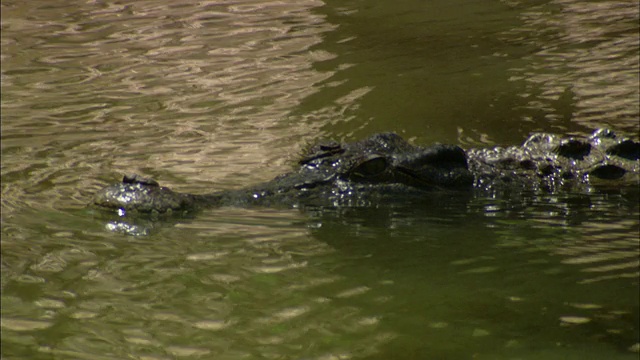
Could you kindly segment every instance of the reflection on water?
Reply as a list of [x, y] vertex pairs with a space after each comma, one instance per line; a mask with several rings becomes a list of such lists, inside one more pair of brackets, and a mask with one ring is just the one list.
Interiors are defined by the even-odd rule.
[[[565, 130], [569, 122], [578, 123], [587, 128], [595, 128], [614, 125], [631, 133], [639, 133], [638, 120], [640, 116], [640, 77], [639, 58], [640, 39], [638, 22], [640, 9], [636, 3], [627, 1], [604, 1], [592, 2], [570, 1], [554, 1], [549, 4], [530, 6], [525, 2], [520, 5], [510, 1], [515, 6], [528, 7], [520, 15], [525, 25], [514, 30], [514, 34], [518, 34], [524, 42], [534, 42], [537, 50], [525, 58], [527, 66], [512, 69], [511, 81], [526, 81], [527, 86], [520, 96], [526, 99], [526, 108], [530, 108], [532, 113], [546, 118], [561, 130]], [[537, 120], [534, 115], [524, 120], [533, 121]]]
[[[354, 278], [373, 272], [393, 283], [392, 299], [379, 310], [384, 314], [382, 324], [401, 331], [401, 335], [381, 348], [380, 352], [370, 358], [466, 358], [470, 356], [489, 359], [508, 358], [593, 358], [631, 358], [636, 356], [624, 351], [637, 349], [638, 332], [638, 250], [640, 246], [638, 218], [638, 191], [630, 193], [543, 197], [533, 194], [521, 194], [520, 200], [483, 198], [474, 199], [465, 206], [453, 197], [445, 207], [428, 202], [424, 207], [361, 209], [340, 209], [336, 212], [322, 211], [312, 235], [338, 250], [341, 255], [359, 259], [342, 270]], [[620, 352], [608, 353], [604, 344], [614, 345]], [[619, 218], [622, 213], [633, 214], [631, 218]]]
[[469, 144], [501, 142], [520, 143], [531, 130], [583, 132], [605, 124], [624, 134], [637, 132], [637, 10], [628, 2], [556, 2], [412, 1], [365, 3], [357, 1], [143, 1], [2, 1], [2, 214], [2, 358], [166, 359], [171, 358], [230, 359], [447, 359], [586, 359], [636, 359], [640, 349], [638, 308], [639, 195], [637, 189], [595, 190], [577, 194], [439, 195], [402, 206], [324, 209], [212, 209], [191, 218], [136, 224], [147, 236], [127, 236], [111, 231], [125, 222], [107, 220], [84, 208], [93, 192], [129, 171], [152, 176], [174, 189], [193, 192], [249, 186], [283, 172], [306, 142], [329, 134], [354, 138], [382, 130], [397, 130], [422, 144], [435, 141]]
[[106, 358], [174, 356], [214, 358], [277, 358], [286, 354], [298, 358], [466, 358], [473, 354], [483, 359], [548, 357], [579, 360], [591, 352], [598, 358], [633, 358], [638, 336], [638, 223], [619, 214], [640, 215], [636, 194], [580, 195], [580, 200], [523, 194], [521, 200], [457, 197], [403, 207], [320, 209], [214, 209], [142, 237], [126, 237], [102, 230], [98, 220], [67, 215], [37, 221], [50, 230], [33, 232], [27, 248], [14, 238], [3, 246], [3, 326], [6, 355], [36, 357], [51, 354], [73, 357], [88, 354], [111, 354]]

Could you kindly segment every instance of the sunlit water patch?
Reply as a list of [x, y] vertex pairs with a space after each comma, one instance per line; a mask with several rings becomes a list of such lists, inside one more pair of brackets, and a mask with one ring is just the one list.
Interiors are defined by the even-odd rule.
[[640, 39], [638, 22], [640, 14], [637, 4], [626, 1], [610, 1], [587, 3], [576, 1], [558, 1], [532, 6], [526, 3], [507, 1], [513, 6], [524, 9], [521, 14], [524, 25], [512, 31], [512, 35], [519, 35], [520, 40], [535, 46], [535, 51], [528, 55], [525, 67], [512, 68], [512, 81], [524, 81], [528, 84], [520, 95], [527, 101], [526, 107], [532, 109], [532, 117], [524, 120], [535, 121], [537, 116], [545, 116], [561, 130], [565, 130], [568, 122], [575, 122], [590, 128], [613, 126], [637, 133], [640, 108], [638, 85], [640, 81], [638, 62], [639, 58]]
[[[311, 48], [320, 43], [322, 34], [335, 28], [313, 11], [321, 2], [273, 2], [165, 4], [157, 1], [132, 2], [115, 5], [97, 3], [39, 2], [25, 4], [9, 1], [3, 3], [2, 139], [4, 212], [12, 211], [14, 201], [38, 204], [57, 196], [56, 202], [68, 202], [76, 194], [47, 192], [47, 199], [33, 197], [33, 193], [54, 186], [58, 192], [75, 182], [77, 188], [88, 188], [92, 179], [111, 179], [117, 173], [129, 172], [181, 174], [195, 181], [228, 183], [229, 178], [252, 178], [259, 166], [265, 171], [255, 181], [280, 173], [291, 158], [290, 148], [300, 149], [308, 135], [316, 137], [317, 124], [289, 116], [303, 98], [316, 91], [316, 83], [332, 75], [335, 71], [318, 72], [311, 65], [333, 55]], [[221, 160], [225, 166], [215, 167]]]

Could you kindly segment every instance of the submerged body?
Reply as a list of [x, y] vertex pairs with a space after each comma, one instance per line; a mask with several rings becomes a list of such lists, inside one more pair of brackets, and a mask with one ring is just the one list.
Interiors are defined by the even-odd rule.
[[185, 212], [205, 207], [256, 205], [366, 205], [376, 201], [431, 194], [436, 190], [494, 189], [509, 188], [543, 189], [552, 192], [567, 188], [580, 187], [599, 182], [621, 182], [637, 186], [640, 172], [640, 142], [619, 138], [609, 130], [599, 130], [587, 139], [563, 138], [550, 134], [533, 134], [523, 145], [503, 148], [473, 149], [464, 150], [458, 146], [438, 144], [426, 147], [415, 146], [393, 133], [376, 134], [363, 140], [351, 143], [325, 142], [312, 147], [298, 163], [298, 169], [267, 182], [246, 189], [225, 191], [201, 195], [174, 192], [152, 180], [133, 175], [124, 177], [123, 181], [100, 190], [93, 199], [93, 205], [104, 208], [147, 213]]

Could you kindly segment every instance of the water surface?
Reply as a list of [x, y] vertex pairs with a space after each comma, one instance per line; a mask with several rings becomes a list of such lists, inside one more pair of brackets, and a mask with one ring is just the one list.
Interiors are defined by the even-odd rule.
[[324, 136], [353, 141], [377, 131], [397, 131], [417, 144], [444, 142], [466, 146], [516, 145], [534, 130], [584, 135], [605, 125], [626, 136], [638, 136], [638, 7], [632, 2], [405, 1], [385, 2], [337, 1], [136, 1], [111, 3], [68, 1], [8, 1], [2, 1], [2, 244], [2, 357], [9, 359], [538, 359], [636, 359], [639, 351], [639, 189], [596, 189], [560, 194], [440, 194], [405, 205], [329, 209], [229, 208], [207, 210], [190, 219], [141, 224], [147, 236], [123, 235], [123, 222], [109, 220], [85, 207], [94, 191], [130, 172], [153, 177], [174, 189], [199, 193], [250, 186], [286, 171], [308, 144]]

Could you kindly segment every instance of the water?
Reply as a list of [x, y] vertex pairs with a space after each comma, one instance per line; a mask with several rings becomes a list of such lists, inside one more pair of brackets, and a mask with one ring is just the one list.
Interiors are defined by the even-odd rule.
[[637, 189], [597, 190], [576, 194], [513, 194], [501, 197], [441, 195], [411, 205], [337, 209], [237, 208], [211, 209], [193, 218], [156, 223], [147, 236], [127, 236], [112, 229], [118, 225], [84, 208], [94, 191], [131, 171], [157, 178], [165, 186], [192, 192], [237, 188], [267, 180], [287, 170], [307, 144], [325, 136], [352, 141], [377, 131], [395, 131], [421, 145], [437, 141], [472, 146], [521, 143], [532, 130], [586, 135], [602, 125], [631, 136], [638, 134], [638, 4], [622, 1], [483, 2], [477, 1], [401, 2], [312, 1], [124, 2], [2, 1], [2, 357], [8, 359], [346, 359], [636, 359], [639, 345], [639, 195]]

